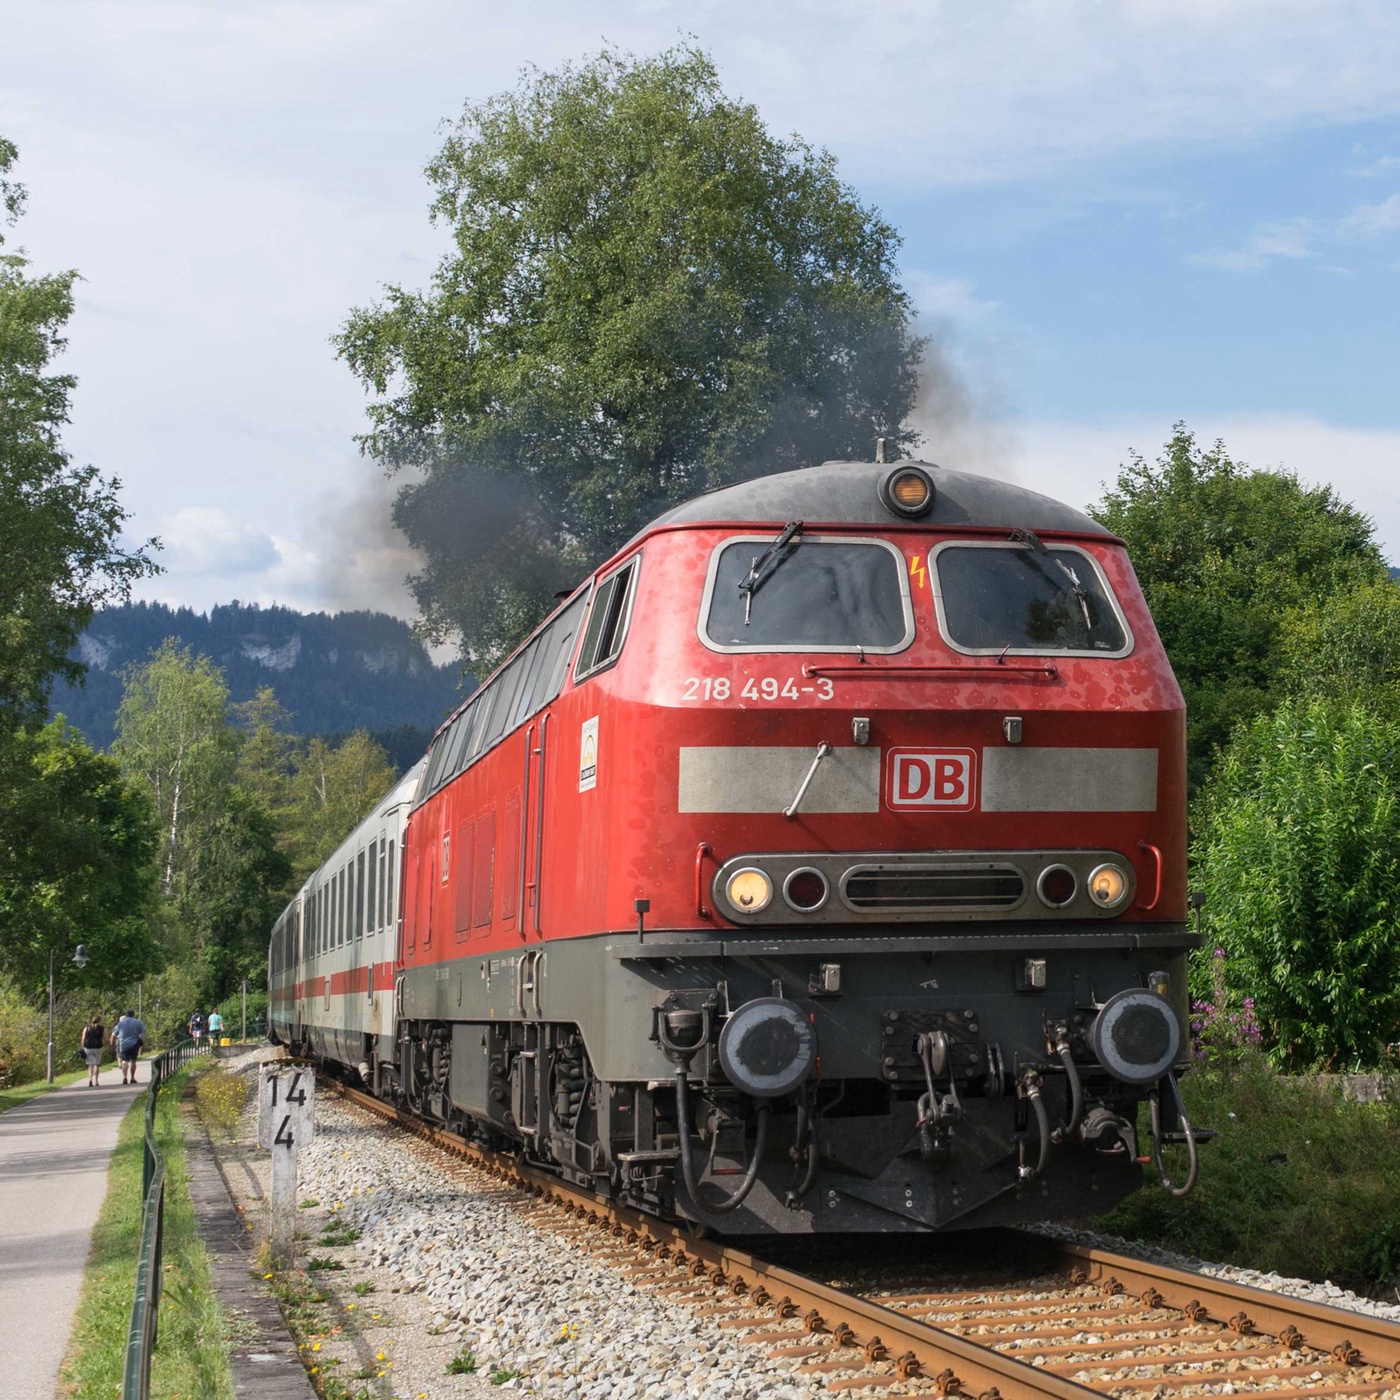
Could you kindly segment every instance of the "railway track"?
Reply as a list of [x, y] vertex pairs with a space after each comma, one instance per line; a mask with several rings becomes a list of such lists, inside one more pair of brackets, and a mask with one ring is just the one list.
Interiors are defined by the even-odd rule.
[[1043, 1237], [1026, 1237], [1025, 1251], [1037, 1257], [1033, 1277], [987, 1281], [970, 1274], [955, 1281], [904, 1276], [890, 1287], [891, 1267], [856, 1266], [834, 1284], [646, 1216], [476, 1146], [455, 1134], [413, 1121], [366, 1094], [341, 1087], [343, 1097], [561, 1210], [560, 1230], [577, 1238], [579, 1245], [709, 1316], [741, 1340], [790, 1359], [837, 1394], [924, 1397], [953, 1395], [1001, 1400], [1112, 1396], [1120, 1400], [1191, 1400], [1192, 1396], [1285, 1394], [1294, 1397], [1400, 1396], [1400, 1324]]

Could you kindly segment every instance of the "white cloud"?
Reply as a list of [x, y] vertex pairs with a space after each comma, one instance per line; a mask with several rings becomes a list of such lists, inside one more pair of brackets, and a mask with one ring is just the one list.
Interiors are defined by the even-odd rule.
[[1396, 194], [1377, 204], [1360, 204], [1341, 220], [1338, 226], [1338, 235], [1344, 238], [1371, 239], [1400, 230], [1400, 194]]
[[160, 536], [164, 547], [161, 557], [170, 569], [189, 575], [216, 574], [234, 578], [263, 571], [279, 562], [279, 553], [271, 537], [260, 529], [218, 508], [185, 506], [160, 523]]
[[1274, 259], [1298, 260], [1314, 256], [1313, 244], [1318, 234], [1312, 220], [1298, 218], [1261, 224], [1237, 250], [1192, 255], [1189, 261], [1196, 265], [1213, 267], [1227, 271], [1252, 271], [1260, 269]]
[[[1286, 468], [1311, 485], [1331, 484], [1340, 497], [1373, 518], [1382, 551], [1393, 564], [1400, 564], [1400, 431], [1349, 427], [1302, 415], [1265, 414], [1215, 417], [1184, 415], [1200, 443], [1222, 439], [1232, 457], [1258, 468]], [[1094, 423], [1028, 423], [1021, 430], [1013, 465], [1020, 480], [1036, 489], [1081, 508], [1099, 498], [1133, 450], [1153, 462], [1171, 433], [1170, 420], [1141, 415]]]

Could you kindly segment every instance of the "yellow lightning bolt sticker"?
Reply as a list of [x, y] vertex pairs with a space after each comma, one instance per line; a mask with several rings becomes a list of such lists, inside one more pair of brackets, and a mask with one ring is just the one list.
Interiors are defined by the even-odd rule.
[[909, 571], [911, 578], [915, 580], [920, 588], [925, 587], [927, 582], [926, 570], [924, 566], [920, 555], [916, 555], [911, 558]]

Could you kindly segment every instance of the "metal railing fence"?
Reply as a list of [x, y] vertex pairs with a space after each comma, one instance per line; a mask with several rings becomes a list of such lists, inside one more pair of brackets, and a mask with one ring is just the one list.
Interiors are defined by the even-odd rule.
[[149, 1400], [151, 1363], [157, 1339], [157, 1321], [161, 1296], [166, 1169], [165, 1161], [156, 1139], [156, 1108], [161, 1086], [195, 1055], [207, 1052], [209, 1046], [198, 1046], [186, 1039], [150, 1060], [150, 1077], [145, 1104], [143, 1172], [143, 1211], [135, 1290], [128, 1336], [121, 1400]]

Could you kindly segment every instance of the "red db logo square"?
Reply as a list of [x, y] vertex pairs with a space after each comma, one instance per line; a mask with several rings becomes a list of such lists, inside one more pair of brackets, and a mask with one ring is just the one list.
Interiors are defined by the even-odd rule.
[[890, 750], [886, 798], [889, 807], [896, 809], [934, 809], [948, 811], [970, 811], [976, 804], [976, 753], [970, 749], [897, 749]]

